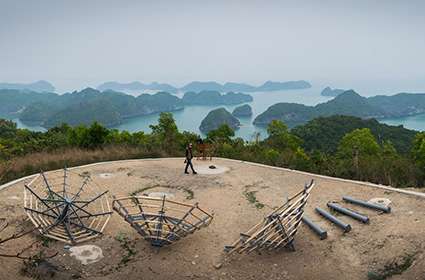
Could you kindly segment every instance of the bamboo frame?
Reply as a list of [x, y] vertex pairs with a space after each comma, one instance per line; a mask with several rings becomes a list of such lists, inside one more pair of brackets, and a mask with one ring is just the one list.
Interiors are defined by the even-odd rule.
[[109, 191], [99, 192], [94, 188], [94, 184], [89, 176], [84, 176], [71, 172], [64, 168], [63, 173], [57, 172], [50, 173], [49, 178], [42, 172], [28, 184], [24, 184], [24, 210], [31, 221], [43, 236], [70, 244], [74, 244], [81, 243], [99, 236], [102, 234], [112, 214], [107, 194]]
[[197, 203], [191, 205], [167, 199], [165, 195], [161, 198], [142, 196], [133, 196], [118, 198], [114, 197], [113, 208], [127, 222], [146, 240], [150, 242], [152, 246], [160, 247], [171, 244], [193, 233], [198, 230], [209, 225], [213, 219], [213, 215], [208, 213], [199, 207]]
[[268, 215], [259, 223], [244, 233], [241, 233], [239, 238], [230, 246], [225, 246], [225, 251], [230, 254], [235, 252], [242, 253], [249, 253], [253, 251], [281, 249], [285, 247], [294, 250], [293, 241], [301, 221], [304, 211], [303, 209], [307, 201], [311, 191], [314, 186], [314, 182], [313, 179], [310, 183], [305, 185], [304, 189], [292, 197], [285, 203], [277, 209], [273, 211]]

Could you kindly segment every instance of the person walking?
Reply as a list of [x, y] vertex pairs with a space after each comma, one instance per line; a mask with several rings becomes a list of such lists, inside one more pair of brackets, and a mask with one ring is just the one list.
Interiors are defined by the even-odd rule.
[[189, 165], [192, 171], [194, 175], [198, 173], [194, 170], [192, 162], [193, 156], [192, 147], [192, 143], [189, 143], [189, 144], [186, 149], [185, 156], [185, 161], [186, 165], [185, 170], [185, 174], [189, 174], [188, 169]]

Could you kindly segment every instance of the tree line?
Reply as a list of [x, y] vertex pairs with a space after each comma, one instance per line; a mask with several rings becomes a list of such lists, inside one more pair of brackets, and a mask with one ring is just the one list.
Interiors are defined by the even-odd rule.
[[[334, 116], [332, 122], [328, 119], [322, 122], [314, 120], [307, 125], [290, 130], [283, 122], [275, 120], [270, 123], [267, 128], [268, 135], [264, 140], [246, 141], [241, 138], [236, 138], [234, 132], [227, 124], [209, 132], [203, 141], [210, 144], [214, 151], [214, 156], [230, 158], [289, 168], [331, 176], [366, 181], [398, 187], [423, 187], [425, 178], [425, 133], [408, 131], [404, 132], [396, 127], [385, 128], [387, 132], [374, 126], [360, 124], [348, 131], [346, 127], [353, 121], [343, 116]], [[114, 160], [130, 158], [183, 156], [186, 145], [191, 142], [195, 143], [201, 138], [197, 134], [185, 131], [179, 131], [171, 113], [161, 113], [157, 124], [151, 126], [152, 133], [120, 131], [113, 129], [108, 129], [96, 122], [89, 126], [84, 125], [72, 127], [65, 124], [52, 128], [45, 132], [36, 132], [18, 128], [12, 121], [0, 120], [0, 182], [5, 182], [15, 178], [45, 170], [60, 168], [64, 165], [73, 166], [103, 160]], [[329, 140], [319, 132], [332, 131], [336, 135]], [[375, 137], [378, 130], [384, 135], [389, 137]], [[345, 121], [348, 125], [340, 126]]]

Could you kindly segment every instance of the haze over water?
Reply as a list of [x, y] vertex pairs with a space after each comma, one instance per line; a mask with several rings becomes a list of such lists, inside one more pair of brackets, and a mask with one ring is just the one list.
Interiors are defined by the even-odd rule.
[[[253, 97], [253, 101], [245, 104], [249, 104], [252, 107], [253, 113], [252, 117], [240, 118], [241, 126], [235, 133], [235, 137], [241, 137], [245, 140], [249, 141], [254, 139], [259, 132], [261, 139], [267, 136], [266, 128], [255, 126], [252, 123], [257, 115], [259, 115], [272, 105], [280, 102], [297, 103], [312, 106], [331, 100], [332, 97], [321, 96], [320, 93], [327, 84], [313, 84], [312, 88], [306, 89], [247, 93]], [[204, 136], [198, 129], [202, 120], [211, 110], [222, 107], [231, 112], [237, 107], [243, 105], [242, 104], [227, 106], [222, 105], [216, 106], [185, 106], [184, 110], [172, 112], [179, 130], [194, 132]], [[149, 126], [157, 123], [159, 117], [159, 113], [127, 119], [121, 124], [113, 128], [121, 130], [126, 130], [131, 132], [140, 131], [150, 132], [151, 130]], [[425, 113], [418, 115], [400, 118], [384, 119], [378, 121], [391, 125], [402, 125], [407, 128], [421, 131], [425, 131]], [[385, 95], [392, 95], [401, 92], [414, 92], [416, 91], [403, 90], [401, 85], [392, 91], [388, 89], [377, 91], [373, 85], [371, 88], [364, 86], [361, 91], [355, 90], [360, 94], [364, 96], [372, 96], [380, 94]], [[36, 131], [46, 131], [45, 128], [21, 122], [20, 119], [11, 119], [16, 122], [19, 128], [25, 128]], [[179, 92], [175, 95], [181, 98], [185, 92]], [[125, 92], [136, 96], [141, 93], [134, 92]]]
[[[260, 132], [262, 137], [266, 136], [266, 132], [264, 128], [254, 126], [252, 123], [256, 116], [264, 111], [273, 104], [280, 102], [284, 102], [303, 103], [307, 105], [315, 105], [328, 100], [331, 98], [320, 96], [321, 89], [313, 86], [312, 88], [303, 90], [293, 90], [266, 92], [260, 92], [248, 93], [253, 97], [253, 101], [245, 104], [249, 104], [252, 108], [253, 112], [253, 116], [249, 118], [240, 118], [241, 127], [235, 132], [236, 136], [244, 138], [246, 140], [251, 140], [255, 132]], [[225, 108], [231, 113], [235, 107], [241, 106], [242, 104], [228, 106], [186, 106], [184, 110], [173, 112], [173, 114], [179, 129], [194, 132], [201, 134], [199, 127], [202, 120], [211, 110], [221, 107]], [[139, 130], [150, 131], [149, 125], [157, 122], [159, 114], [139, 117], [128, 120], [117, 128], [121, 130], [137, 131]], [[180, 97], [184, 94], [179, 92], [178, 96]]]

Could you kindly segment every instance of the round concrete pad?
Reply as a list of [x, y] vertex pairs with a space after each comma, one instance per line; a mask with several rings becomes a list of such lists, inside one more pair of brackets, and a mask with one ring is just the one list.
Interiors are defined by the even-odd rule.
[[[217, 165], [212, 163], [207, 165], [203, 164], [201, 165], [197, 165], [195, 162], [194, 166], [195, 170], [198, 174], [212, 175], [215, 174], [219, 174], [227, 172], [229, 169], [228, 167]], [[214, 166], [216, 168], [210, 168], [210, 166]]]
[[174, 198], [174, 194], [169, 193], [165, 192], [152, 192], [148, 193], [148, 196], [151, 197], [161, 198], [165, 196], [167, 199], [171, 199]]
[[385, 206], [387, 207], [391, 204], [391, 200], [390, 200], [386, 198], [373, 198], [368, 201], [370, 203], [372, 203]]
[[84, 245], [82, 246], [75, 246], [70, 248], [70, 256], [74, 257], [78, 260], [84, 265], [85, 265], [97, 262], [104, 257], [103, 256], [102, 250], [100, 247], [93, 245]]
[[108, 179], [113, 177], [113, 174], [111, 173], [103, 173], [99, 174], [99, 177], [103, 179]]

